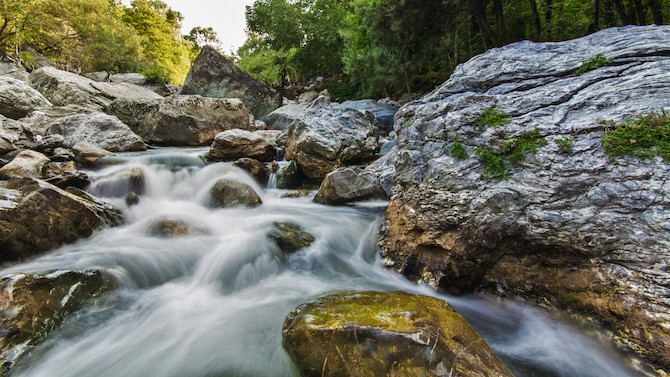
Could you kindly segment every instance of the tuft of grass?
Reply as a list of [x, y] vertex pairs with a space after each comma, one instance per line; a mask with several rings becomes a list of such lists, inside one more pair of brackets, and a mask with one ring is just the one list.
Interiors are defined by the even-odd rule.
[[574, 73], [578, 76], [585, 74], [585, 73], [596, 69], [602, 67], [609, 65], [613, 60], [609, 58], [602, 54], [598, 54], [594, 56], [594, 57], [583, 62], [580, 66]]
[[662, 157], [664, 161], [670, 162], [670, 113], [664, 110], [660, 111], [662, 112], [645, 114], [626, 118], [623, 122], [619, 123], [612, 121], [601, 121], [599, 122], [607, 127], [602, 139], [603, 147], [607, 156], [612, 159], [629, 156], [635, 156], [645, 159], [650, 159], [656, 156]]
[[573, 150], [573, 147], [575, 139], [572, 137], [564, 137], [562, 138], [558, 138], [554, 140], [555, 142], [558, 146], [561, 153], [568, 154], [572, 154]]
[[496, 127], [504, 125], [512, 122], [507, 113], [499, 109], [491, 107], [493, 108], [486, 108], [474, 122], [477, 126]]
[[459, 160], [463, 160], [463, 159], [467, 158], [467, 151], [465, 147], [462, 142], [458, 141], [454, 141], [450, 147], [450, 155], [455, 158]]
[[507, 167], [517, 165], [526, 158], [527, 154], [536, 154], [539, 146], [547, 145], [546, 139], [541, 136], [538, 129], [522, 133], [518, 138], [506, 140], [503, 143], [502, 154], [497, 154], [488, 149], [480, 147], [476, 149], [476, 153], [480, 161], [484, 167], [483, 172], [490, 176], [501, 179], [505, 179], [511, 177]]

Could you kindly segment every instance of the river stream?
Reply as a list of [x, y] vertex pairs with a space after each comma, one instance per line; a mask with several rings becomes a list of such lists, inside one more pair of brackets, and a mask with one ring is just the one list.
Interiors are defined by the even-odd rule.
[[[59, 269], [101, 269], [115, 277], [121, 288], [69, 318], [63, 328], [53, 332], [48, 339], [20, 361], [11, 376], [52, 377], [148, 377], [299, 376], [282, 345], [281, 334], [283, 318], [298, 305], [335, 290], [399, 290], [441, 297], [448, 301], [474, 325], [514, 373], [520, 376], [633, 376], [639, 374], [628, 366], [628, 359], [594, 334], [587, 334], [581, 328], [554, 315], [519, 303], [484, 297], [443, 297], [426, 287], [418, 286], [381, 267], [375, 240], [386, 202], [362, 203], [356, 206], [334, 207], [313, 204], [311, 197], [281, 198], [285, 190], [259, 187], [248, 174], [228, 163], [204, 165], [204, 149], [182, 149], [167, 148], [138, 153], [120, 154], [102, 169], [89, 172], [95, 179], [132, 168], [143, 170], [147, 188], [138, 205], [127, 207], [122, 196], [126, 187], [99, 188], [94, 185], [89, 190], [123, 208], [127, 224], [98, 232], [88, 239], [61, 248], [27, 263], [5, 267], [2, 273], [17, 272], [37, 273]], [[257, 208], [209, 209], [209, 188], [221, 177], [235, 178], [254, 187], [264, 202]], [[290, 222], [299, 225], [317, 239], [311, 246], [286, 257], [268, 236], [275, 222]], [[188, 223], [198, 234], [171, 238], [159, 237], [151, 230], [156, 221], [167, 217]]]

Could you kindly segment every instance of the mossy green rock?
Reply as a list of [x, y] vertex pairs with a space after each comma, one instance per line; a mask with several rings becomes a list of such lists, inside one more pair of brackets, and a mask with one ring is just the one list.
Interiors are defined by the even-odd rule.
[[44, 340], [53, 329], [61, 326], [70, 314], [81, 307], [83, 302], [91, 299], [111, 289], [113, 284], [99, 271], [57, 271], [52, 273], [44, 275], [13, 274], [0, 276], [0, 361], [5, 372], [25, 351]]
[[297, 308], [286, 318], [283, 329], [284, 345], [304, 376], [504, 376], [513, 376], [469, 323], [443, 300], [400, 292], [356, 292], [335, 294]]
[[306, 232], [298, 225], [290, 223], [280, 223], [276, 222], [270, 235], [273, 240], [282, 251], [286, 253], [293, 253], [312, 244], [315, 239], [312, 235]]

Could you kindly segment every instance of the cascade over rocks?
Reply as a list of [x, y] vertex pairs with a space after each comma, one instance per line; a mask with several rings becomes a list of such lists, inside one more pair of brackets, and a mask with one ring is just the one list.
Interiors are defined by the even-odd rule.
[[[458, 294], [480, 288], [532, 298], [585, 314], [612, 329], [627, 345], [659, 367], [670, 368], [670, 220], [670, 165], [659, 158], [645, 160], [632, 156], [613, 161], [604, 154], [601, 139], [607, 126], [598, 120], [619, 120], [627, 116], [670, 108], [670, 26], [612, 28], [577, 40], [557, 43], [521, 42], [486, 52], [459, 66], [448, 81], [428, 95], [399, 109], [394, 127], [398, 135], [398, 154], [395, 161], [397, 185], [380, 236], [384, 264], [411, 278], [439, 286]], [[518, 164], [506, 164], [507, 171], [497, 177], [486, 174], [476, 148], [487, 148], [490, 153], [502, 153], [505, 146], [515, 148], [523, 133], [536, 130], [537, 154], [528, 153]], [[508, 114], [510, 122], [491, 127], [481, 123], [480, 116], [489, 108], [496, 108]], [[575, 69], [598, 53], [613, 61], [608, 65], [576, 76]], [[572, 139], [571, 152], [558, 145], [566, 138]], [[452, 156], [455, 142], [462, 143], [462, 155]]]
[[99, 271], [55, 271], [44, 275], [13, 274], [0, 276], [0, 309], [4, 315], [0, 318], [0, 331], [2, 335], [0, 339], [0, 371], [4, 375], [9, 372], [12, 365], [28, 350], [44, 340], [51, 331], [61, 326], [70, 314], [81, 307], [85, 302], [95, 298], [108, 291], [112, 288], [112, 283]]
[[70, 188], [66, 191], [40, 180], [29, 178], [18, 178], [8, 181], [5, 187], [0, 189], [0, 261], [12, 261], [29, 257], [52, 249], [58, 246], [89, 236], [99, 227], [118, 225], [122, 220], [121, 212], [110, 205], [74, 188]]
[[220, 133], [215, 137], [207, 156], [208, 159], [215, 161], [230, 161], [246, 157], [255, 159], [259, 161], [266, 162], [273, 161], [276, 157], [277, 153], [274, 147], [262, 136], [256, 133], [239, 129], [232, 129]]
[[52, 105], [41, 93], [29, 86], [26, 82], [7, 76], [0, 76], [0, 114], [13, 119], [19, 119], [26, 116], [36, 109], [51, 107]]
[[115, 115], [148, 143], [166, 146], [200, 146], [209, 145], [217, 134], [226, 130], [237, 128], [247, 130], [251, 129], [249, 114], [240, 100], [235, 99], [209, 98], [199, 96], [183, 95], [177, 95], [158, 100], [131, 100], [121, 99], [113, 102], [106, 110], [107, 114]]
[[379, 149], [376, 123], [371, 114], [351, 109], [333, 108], [316, 108], [303, 112], [289, 127], [286, 154], [286, 159], [295, 160], [303, 172], [308, 178], [318, 181], [322, 180], [331, 171], [341, 166], [360, 163], [373, 160]]
[[280, 94], [265, 84], [257, 80], [241, 69], [214, 48], [210, 46], [204, 46], [191, 68], [182, 87], [181, 94], [198, 95], [217, 98], [240, 98], [249, 110], [257, 119], [264, 120], [265, 116], [280, 106], [282, 98]]
[[447, 302], [436, 298], [399, 292], [355, 292], [334, 294], [320, 299], [313, 303], [302, 305], [288, 315], [284, 323], [283, 334], [284, 346], [304, 376], [364, 376], [368, 377], [401, 376], [513, 376], [480, 336], [461, 315], [454, 311]]
[[68, 116], [57, 120], [52, 123], [47, 130], [47, 135], [58, 134], [64, 136], [64, 146], [71, 148], [78, 143], [85, 143], [92, 144], [109, 151], [113, 152], [136, 151], [146, 150], [146, 146], [141, 137], [136, 134], [125, 124], [116, 117], [102, 113], [95, 113], [91, 114], [83, 114]]
[[132, 101], [149, 100], [157, 100], [163, 97], [148, 89], [139, 86], [126, 83], [117, 83], [97, 82], [83, 76], [49, 67], [45, 67], [33, 71], [30, 75], [30, 85], [42, 93], [54, 106], [80, 105], [99, 112], [116, 99], [124, 99]]

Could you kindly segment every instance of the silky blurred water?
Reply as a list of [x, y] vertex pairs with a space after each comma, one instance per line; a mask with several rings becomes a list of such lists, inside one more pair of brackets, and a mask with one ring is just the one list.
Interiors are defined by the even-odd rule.
[[[121, 288], [69, 318], [65, 326], [20, 361], [11, 376], [54, 377], [144, 377], [298, 376], [297, 372], [281, 344], [282, 321], [298, 305], [335, 290], [399, 290], [437, 296], [430, 288], [417, 286], [380, 266], [375, 240], [386, 203], [346, 207], [331, 207], [314, 204], [310, 198], [281, 198], [283, 190], [260, 188], [248, 174], [224, 162], [205, 166], [202, 149], [161, 149], [147, 152], [124, 154], [108, 160], [109, 167], [90, 173], [99, 180], [135, 168], [145, 174], [145, 192], [138, 205], [128, 208], [123, 199], [127, 186], [90, 187], [91, 192], [107, 198], [125, 211], [126, 225], [101, 231], [88, 239], [61, 248], [30, 262], [5, 268], [1, 273], [18, 272], [36, 273], [58, 269], [101, 269], [115, 277]], [[636, 376], [623, 355], [578, 328], [541, 311], [515, 303], [481, 297], [459, 298], [441, 296], [469, 319], [514, 372], [520, 376]], [[264, 202], [257, 208], [208, 209], [209, 191], [215, 181], [226, 176], [251, 185]], [[311, 246], [286, 257], [268, 236], [275, 222], [290, 222], [300, 226], [317, 239]], [[155, 222], [166, 218], [183, 221], [198, 232], [185, 237], [163, 238], [152, 232]]]

